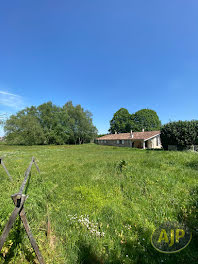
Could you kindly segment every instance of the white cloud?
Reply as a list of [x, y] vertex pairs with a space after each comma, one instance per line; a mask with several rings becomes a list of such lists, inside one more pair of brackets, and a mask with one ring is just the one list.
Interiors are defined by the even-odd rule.
[[0, 137], [5, 135], [4, 130], [4, 125], [5, 123], [4, 122], [14, 113], [2, 111], [0, 109], [0, 121], [3, 121], [2, 125], [0, 122]]
[[17, 109], [19, 109], [23, 107], [24, 107], [24, 105], [23, 98], [21, 96], [11, 93], [5, 91], [1, 91], [0, 89], [0, 105], [1, 105]]

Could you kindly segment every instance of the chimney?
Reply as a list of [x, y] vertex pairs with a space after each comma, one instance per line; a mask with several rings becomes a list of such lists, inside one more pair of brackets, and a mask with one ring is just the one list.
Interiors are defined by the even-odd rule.
[[115, 131], [115, 134], [117, 134], [117, 131]]
[[144, 128], [143, 127], [142, 132], [144, 132]]
[[132, 129], [130, 133], [131, 137], [132, 138], [133, 138], [133, 134]]

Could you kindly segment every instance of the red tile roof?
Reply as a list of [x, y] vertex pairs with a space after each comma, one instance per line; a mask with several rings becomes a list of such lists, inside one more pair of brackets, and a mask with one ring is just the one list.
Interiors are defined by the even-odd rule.
[[147, 131], [143, 132], [134, 132], [132, 133], [133, 137], [132, 138], [130, 133], [111, 134], [108, 134], [101, 137], [97, 138], [97, 140], [123, 140], [121, 139], [130, 140], [146, 140], [160, 134], [160, 131]]

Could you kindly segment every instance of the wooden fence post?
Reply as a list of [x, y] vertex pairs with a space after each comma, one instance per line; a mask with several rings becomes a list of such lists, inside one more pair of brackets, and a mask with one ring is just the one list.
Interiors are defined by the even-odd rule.
[[[0, 252], [6, 239], [15, 221], [18, 213], [23, 223], [24, 227], [29, 239], [32, 246], [35, 252], [37, 257], [40, 264], [44, 264], [45, 263], [43, 258], [40, 252], [37, 244], [33, 236], [28, 223], [25, 212], [24, 206], [25, 200], [29, 197], [25, 195], [24, 196], [23, 192], [29, 176], [31, 171], [32, 164], [34, 163], [39, 173], [40, 173], [40, 171], [35, 161], [34, 157], [33, 157], [28, 168], [27, 169], [25, 173], [25, 177], [23, 182], [18, 193], [12, 195], [11, 197], [14, 203], [15, 207], [5, 227], [4, 228], [2, 235], [0, 237]], [[2, 158], [1, 160], [0, 159], [2, 165]]]

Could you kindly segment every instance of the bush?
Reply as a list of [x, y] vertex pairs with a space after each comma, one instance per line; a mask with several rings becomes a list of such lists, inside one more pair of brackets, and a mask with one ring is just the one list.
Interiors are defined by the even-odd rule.
[[171, 122], [167, 124], [164, 125], [161, 130], [161, 139], [162, 145], [164, 149], [168, 149], [168, 145], [177, 145], [181, 148], [183, 148], [187, 146], [188, 145], [193, 145], [198, 144], [198, 120], [193, 120], [191, 121], [183, 121]]

